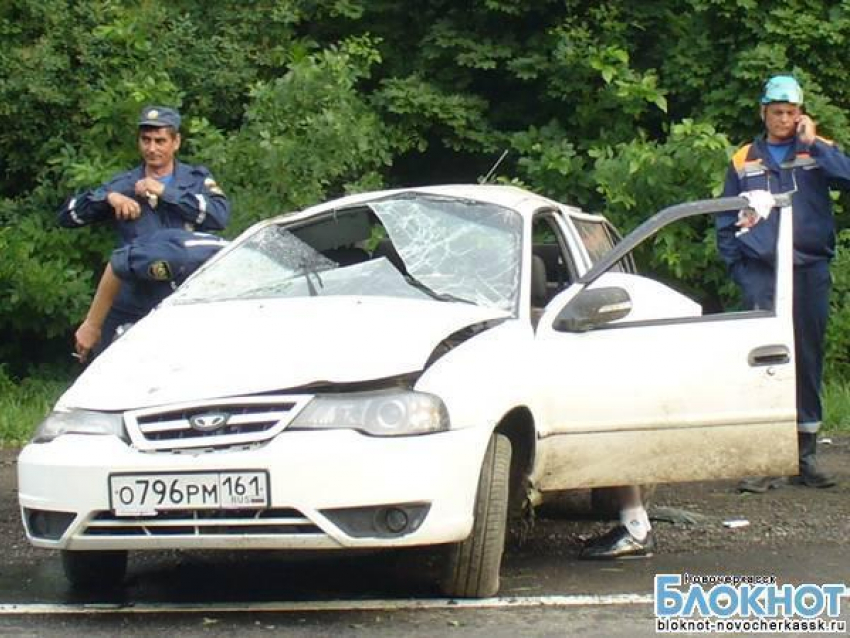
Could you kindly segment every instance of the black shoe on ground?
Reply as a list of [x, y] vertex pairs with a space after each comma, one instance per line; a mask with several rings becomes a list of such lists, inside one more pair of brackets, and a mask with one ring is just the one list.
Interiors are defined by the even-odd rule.
[[837, 484], [834, 477], [820, 470], [817, 461], [817, 434], [799, 432], [798, 436], [799, 452], [799, 475], [791, 479], [791, 484], [814, 488], [829, 488]]
[[790, 483], [794, 485], [813, 488], [830, 488], [837, 484], [836, 480], [831, 476], [818, 471], [803, 471], [798, 475], [790, 478]]
[[759, 493], [764, 493], [771, 489], [778, 489], [787, 483], [786, 477], [748, 477], [743, 479], [738, 484], [736, 489], [740, 492]]
[[643, 541], [638, 540], [630, 534], [626, 527], [621, 525], [614, 528], [605, 534], [591, 541], [580, 551], [579, 558], [587, 560], [604, 560], [651, 557], [655, 553], [656, 545], [653, 532], [650, 530]]

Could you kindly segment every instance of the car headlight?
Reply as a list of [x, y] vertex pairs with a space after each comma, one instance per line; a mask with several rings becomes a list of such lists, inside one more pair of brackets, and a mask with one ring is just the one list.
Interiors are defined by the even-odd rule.
[[78, 409], [59, 409], [53, 411], [38, 427], [32, 440], [33, 443], [43, 443], [51, 441], [62, 435], [68, 434], [114, 435], [119, 438], [126, 440], [122, 413], [110, 413]]
[[382, 391], [327, 395], [317, 395], [292, 422], [288, 429], [355, 429], [372, 436], [401, 436], [423, 434], [449, 430], [449, 417], [444, 402], [438, 397], [428, 393], [392, 389]]

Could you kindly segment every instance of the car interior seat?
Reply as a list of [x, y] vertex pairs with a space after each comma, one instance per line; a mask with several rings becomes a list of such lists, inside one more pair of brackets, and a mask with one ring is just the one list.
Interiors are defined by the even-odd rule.
[[344, 246], [324, 251], [323, 255], [343, 267], [366, 261], [369, 259], [369, 253], [363, 249], [353, 246]]

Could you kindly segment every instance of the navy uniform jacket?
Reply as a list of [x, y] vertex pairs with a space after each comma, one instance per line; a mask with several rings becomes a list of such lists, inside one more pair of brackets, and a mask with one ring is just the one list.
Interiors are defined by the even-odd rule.
[[[178, 228], [188, 230], [222, 230], [230, 219], [230, 204], [206, 167], [180, 163], [175, 160], [173, 177], [154, 207], [146, 198], [136, 196], [134, 192], [135, 183], [144, 178], [144, 165], [115, 176], [110, 181], [96, 189], [85, 191], [70, 198], [64, 203], [58, 214], [59, 224], [64, 227], [74, 228], [102, 221], [110, 221], [114, 226], [123, 245], [162, 229]], [[141, 204], [141, 216], [135, 220], [116, 220], [113, 209], [106, 200], [108, 193], [113, 191], [135, 199]]]
[[[783, 163], [794, 162], [797, 168], [782, 168], [772, 159], [765, 139], [761, 138], [740, 149], [735, 155], [727, 172], [723, 193], [723, 197], [732, 197], [751, 190], [768, 190], [774, 194], [793, 190], [796, 178], [797, 191], [793, 196], [794, 232], [794, 264], [800, 266], [833, 258], [835, 249], [835, 223], [829, 191], [830, 187], [846, 190], [850, 189], [850, 159], [829, 141], [819, 137], [809, 148], [797, 141], [791, 148]], [[737, 212], [718, 215], [716, 219], [719, 251], [735, 280], [745, 288], [748, 282], [747, 265], [748, 260], [757, 260], [762, 265], [773, 268], [778, 226], [777, 216], [773, 215], [736, 237]]]
[[110, 261], [113, 271], [124, 282], [121, 293], [128, 292], [118, 297], [124, 302], [121, 310], [133, 312], [139, 318], [147, 314], [208, 259], [229, 243], [225, 240], [210, 234], [174, 229], [158, 231], [113, 251]]

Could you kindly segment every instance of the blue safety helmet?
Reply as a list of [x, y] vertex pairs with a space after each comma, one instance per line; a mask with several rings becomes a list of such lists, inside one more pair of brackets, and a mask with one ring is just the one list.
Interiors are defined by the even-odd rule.
[[762, 105], [777, 102], [784, 102], [799, 105], [803, 105], [803, 91], [796, 79], [790, 76], [784, 75], [779, 75], [770, 78], [764, 85], [764, 91], [761, 100]]

